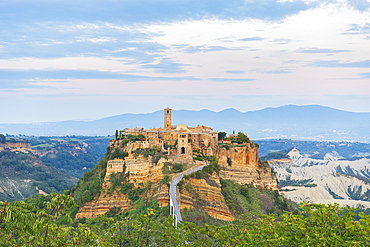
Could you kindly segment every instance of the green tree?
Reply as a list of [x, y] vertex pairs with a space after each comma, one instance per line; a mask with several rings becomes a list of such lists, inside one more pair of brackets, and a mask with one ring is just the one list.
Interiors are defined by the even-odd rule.
[[90, 191], [89, 190], [85, 190], [82, 194], [82, 201], [84, 202], [88, 202], [92, 200], [93, 199]]
[[[0, 201], [0, 246], [56, 246], [96, 246], [96, 241], [98, 236], [89, 230], [86, 225], [81, 225], [77, 228], [63, 226], [59, 226], [54, 222], [76, 205], [72, 197], [66, 195], [62, 195], [52, 192], [52, 197], [51, 201], [47, 202], [47, 209], [42, 210], [30, 204], [20, 201], [9, 203]], [[71, 221], [70, 215], [67, 213], [67, 218]]]
[[[116, 208], [105, 214], [92, 219], [81, 219], [68, 226], [69, 223], [57, 224], [58, 220], [66, 216], [71, 223], [70, 215], [72, 211], [76, 212], [76, 205], [70, 196], [52, 193], [46, 209], [40, 209], [33, 205], [20, 201], [8, 203], [0, 201], [0, 246], [12, 246], [126, 246], [180, 246], [184, 245], [191, 246], [369, 246], [370, 240], [370, 216], [360, 212], [358, 218], [351, 207], [340, 208], [338, 204], [329, 205], [300, 203], [301, 213], [285, 212], [281, 217], [273, 214], [265, 215], [250, 214], [242, 216], [233, 222], [221, 226], [209, 225], [199, 226], [189, 222], [183, 222], [175, 227], [173, 217], [161, 218], [158, 213], [161, 209], [154, 203], [140, 199], [135, 206], [122, 213]], [[241, 186], [240, 193], [247, 200], [254, 201], [250, 190]], [[159, 210], [154, 210], [153, 206]]]
[[118, 140], [118, 130], [116, 130], [115, 135], [116, 140]]
[[143, 141], [145, 141], [145, 136], [142, 134], [140, 134], [137, 136], [138, 140]]
[[6, 141], [6, 137], [2, 134], [0, 134], [0, 143], [5, 143]]
[[247, 136], [243, 133], [242, 132], [238, 132], [238, 135], [236, 140], [239, 144], [246, 143], [251, 143], [251, 142]]
[[226, 132], [218, 132], [218, 139], [221, 140], [225, 139], [225, 138], [227, 134]]

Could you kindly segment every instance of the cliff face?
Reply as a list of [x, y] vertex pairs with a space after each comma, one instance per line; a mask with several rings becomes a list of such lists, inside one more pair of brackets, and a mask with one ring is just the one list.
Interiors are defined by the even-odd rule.
[[220, 173], [220, 177], [224, 179], [228, 179], [233, 180], [242, 185], [251, 184], [255, 186], [259, 186], [267, 189], [278, 190], [278, 186], [276, 176], [272, 173], [271, 168], [267, 166], [263, 167], [259, 162], [258, 151], [258, 147], [251, 148], [249, 144], [248, 145], [238, 146], [226, 148], [218, 148], [216, 153], [219, 163], [221, 169]]
[[7, 142], [5, 143], [0, 143], [0, 151], [3, 151], [5, 149], [10, 149], [12, 151], [18, 151], [27, 152], [31, 151], [31, 148], [30, 143], [26, 142]]
[[189, 178], [184, 184], [184, 188], [180, 191], [181, 195], [180, 206], [180, 210], [182, 211], [186, 208], [194, 208], [194, 205], [197, 203], [196, 200], [202, 202], [200, 206], [213, 218], [228, 221], [233, 221], [234, 219], [233, 215], [231, 214], [223, 196], [221, 193], [221, 185], [219, 181], [219, 177], [215, 172], [210, 178], [212, 185], [204, 179]]
[[[271, 173], [271, 168], [263, 165], [259, 163], [258, 152], [258, 147], [251, 148], [249, 144], [245, 145], [215, 148], [203, 151], [205, 155], [216, 155], [219, 165], [221, 169], [219, 175], [215, 173], [206, 179], [202, 179], [190, 178], [185, 180], [181, 190], [178, 194], [179, 198], [180, 209], [188, 208], [201, 207], [213, 218], [229, 221], [233, 221], [234, 218], [229, 209], [221, 192], [220, 178], [233, 180], [242, 185], [250, 184], [268, 189], [278, 190], [277, 181], [275, 175]], [[111, 193], [109, 193], [111, 185], [110, 178], [112, 173], [122, 173], [125, 166], [125, 172], [129, 174], [127, 182], [132, 183], [135, 188], [142, 186], [146, 186], [150, 183], [151, 189], [145, 196], [152, 197], [157, 200], [160, 206], [167, 206], [169, 203], [169, 194], [168, 185], [161, 183], [164, 177], [162, 169], [165, 162], [175, 162], [185, 164], [192, 162], [192, 157], [183, 156], [166, 159], [162, 158], [156, 163], [152, 163], [152, 156], [143, 157], [143, 155], [135, 156], [133, 150], [140, 148], [150, 148], [147, 142], [130, 143], [124, 147], [119, 141], [111, 141], [111, 150], [118, 148], [122, 151], [128, 152], [129, 156], [124, 159], [117, 159], [108, 161], [106, 174], [102, 188], [103, 190], [99, 197], [88, 203], [82, 208], [76, 216], [78, 219], [83, 217], [90, 218], [105, 213], [111, 208], [118, 207], [123, 210], [128, 208], [133, 204], [127, 195], [120, 193], [117, 188]]]
[[76, 218], [92, 218], [97, 216], [97, 215], [106, 213], [111, 208], [116, 207], [120, 207], [121, 209], [125, 209], [129, 207], [131, 203], [126, 195], [120, 194], [115, 191], [110, 195], [108, 192], [111, 186], [111, 182], [109, 181], [110, 177], [113, 172], [118, 173], [123, 173], [124, 160], [118, 159], [108, 161], [106, 175], [102, 187], [103, 192], [100, 194], [99, 198], [93, 200], [85, 204], [83, 208], [82, 207], [76, 215]]
[[169, 203], [168, 186], [160, 183], [164, 176], [162, 172], [163, 163], [167, 160], [163, 159], [159, 160], [157, 164], [152, 164], [151, 159], [140, 156], [138, 157], [126, 157], [126, 159], [116, 159], [108, 161], [106, 175], [102, 187], [103, 191], [98, 198], [89, 202], [80, 210], [76, 216], [76, 218], [84, 218], [82, 217], [91, 218], [96, 217], [97, 215], [106, 213], [110, 208], [117, 207], [121, 208], [123, 210], [129, 208], [132, 202], [127, 195], [116, 191], [117, 189], [110, 194], [109, 190], [111, 186], [110, 178], [112, 173], [122, 173], [125, 165], [126, 167], [126, 173], [129, 173], [129, 182], [133, 184], [137, 188], [140, 184], [144, 185], [148, 185], [149, 180], [151, 183], [151, 189], [149, 195], [154, 193], [153, 197], [157, 199], [160, 206], [165, 206]]

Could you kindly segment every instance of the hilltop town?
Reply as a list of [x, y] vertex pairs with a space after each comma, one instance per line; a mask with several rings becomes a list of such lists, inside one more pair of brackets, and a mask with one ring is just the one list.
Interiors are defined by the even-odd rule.
[[276, 176], [267, 162], [260, 162], [258, 154], [258, 145], [251, 142], [245, 133], [232, 134], [226, 138], [226, 133], [216, 131], [209, 127], [201, 125], [194, 127], [183, 125], [172, 125], [171, 108], [165, 108], [164, 113], [164, 127], [148, 129], [141, 128], [127, 129], [116, 133], [116, 139], [112, 140], [107, 150], [107, 159], [98, 165], [99, 172], [105, 175], [101, 185], [101, 193], [90, 193], [83, 181], [87, 181], [92, 174], [86, 173], [74, 190], [75, 200], [83, 205], [75, 218], [91, 218], [105, 213], [114, 208], [122, 211], [131, 207], [139, 197], [149, 197], [157, 201], [161, 208], [170, 204], [169, 189], [169, 182], [183, 174], [184, 172], [205, 165], [203, 169], [191, 175], [184, 177], [177, 187], [176, 200], [181, 211], [189, 209], [200, 208], [213, 218], [230, 221], [234, 220], [236, 211], [233, 207], [232, 199], [227, 201], [221, 191], [221, 181], [230, 180], [242, 186], [258, 187], [266, 191], [278, 191], [278, 186]]

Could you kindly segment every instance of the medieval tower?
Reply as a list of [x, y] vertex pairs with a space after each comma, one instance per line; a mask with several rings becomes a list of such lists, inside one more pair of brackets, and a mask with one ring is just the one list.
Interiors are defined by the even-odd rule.
[[171, 109], [167, 107], [168, 108], [164, 109], [164, 128], [167, 129], [171, 129], [171, 111], [172, 111]]

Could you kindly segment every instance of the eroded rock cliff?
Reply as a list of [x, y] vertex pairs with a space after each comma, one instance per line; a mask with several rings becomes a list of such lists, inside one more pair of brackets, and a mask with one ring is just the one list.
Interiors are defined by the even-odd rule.
[[[233, 221], [234, 217], [230, 211], [221, 192], [220, 178], [233, 180], [242, 185], [252, 184], [253, 186], [268, 189], [277, 190], [278, 188], [276, 177], [269, 166], [259, 161], [258, 152], [258, 147], [249, 144], [239, 145], [234, 144], [227, 147], [221, 146], [212, 150], [212, 154], [216, 155], [220, 169], [219, 174], [215, 172], [205, 178], [199, 178], [191, 177], [186, 179], [181, 187], [178, 199], [180, 205], [180, 209], [200, 207], [212, 217], [220, 220]], [[133, 200], [127, 195], [127, 191], [123, 192], [118, 188], [112, 189], [112, 183], [111, 178], [112, 174], [128, 174], [127, 180], [121, 182], [122, 184], [127, 183], [134, 185], [129, 190], [151, 186], [144, 196], [153, 198], [158, 201], [159, 206], [167, 206], [169, 203], [169, 191], [167, 182], [163, 182], [166, 175], [162, 173], [165, 162], [182, 163], [187, 170], [194, 162], [181, 156], [178, 157], [154, 159], [155, 156], [142, 155], [150, 149], [147, 142], [143, 142], [125, 145], [118, 141], [112, 141], [110, 147], [112, 152], [126, 152], [126, 157], [123, 159], [117, 159], [109, 160], [107, 164], [106, 172], [100, 196], [85, 204], [75, 217], [80, 218], [84, 217], [89, 218], [105, 213], [115, 206], [123, 210], [133, 206]], [[174, 173], [168, 175], [168, 180], [177, 175]], [[140, 149], [142, 153], [134, 151]]]
[[278, 186], [276, 177], [275, 173], [272, 172], [271, 167], [266, 164], [259, 162], [258, 151], [258, 147], [252, 147], [248, 144], [244, 145], [237, 145], [229, 147], [222, 147], [217, 149], [217, 156], [220, 168], [221, 168], [220, 175], [221, 179], [228, 179], [233, 180], [242, 185], [251, 184], [255, 186], [259, 186], [267, 189], [278, 190]]
[[290, 159], [270, 160], [269, 164], [276, 170], [280, 184], [284, 197], [289, 199], [297, 203], [304, 201], [309, 201], [315, 203], [338, 203], [343, 206], [348, 205], [355, 207], [362, 205], [370, 209], [370, 186], [367, 181], [370, 176], [370, 159], [364, 158], [352, 161], [346, 160], [341, 160], [327, 153], [322, 159], [314, 159], [299, 155], [295, 155]]
[[164, 159], [160, 159], [157, 164], [152, 163], [150, 159], [142, 156], [136, 157], [126, 157], [125, 160], [121, 159], [116, 159], [108, 161], [106, 175], [102, 187], [102, 192], [99, 197], [85, 204], [80, 210], [76, 216], [76, 218], [82, 218], [84, 217], [89, 218], [96, 217], [97, 215], [106, 213], [110, 208], [117, 207], [123, 210], [129, 208], [132, 204], [132, 200], [130, 200], [127, 194], [120, 192], [118, 188], [112, 192], [109, 191], [112, 185], [110, 178], [112, 173], [121, 173], [124, 171], [129, 174], [127, 182], [133, 184], [136, 189], [138, 186], [144, 187], [150, 185], [150, 189], [147, 194], [152, 196], [157, 199], [160, 206], [165, 206], [169, 203], [168, 186], [159, 182], [164, 178], [162, 171], [163, 163], [167, 161]]
[[215, 173], [207, 179], [202, 179], [190, 178], [185, 181], [183, 187], [181, 191], [180, 210], [182, 211], [186, 208], [194, 208], [196, 205], [201, 207], [212, 217], [216, 219], [224, 220], [229, 221], [233, 221], [234, 219], [233, 215], [231, 214], [223, 196], [221, 190], [220, 177]]

